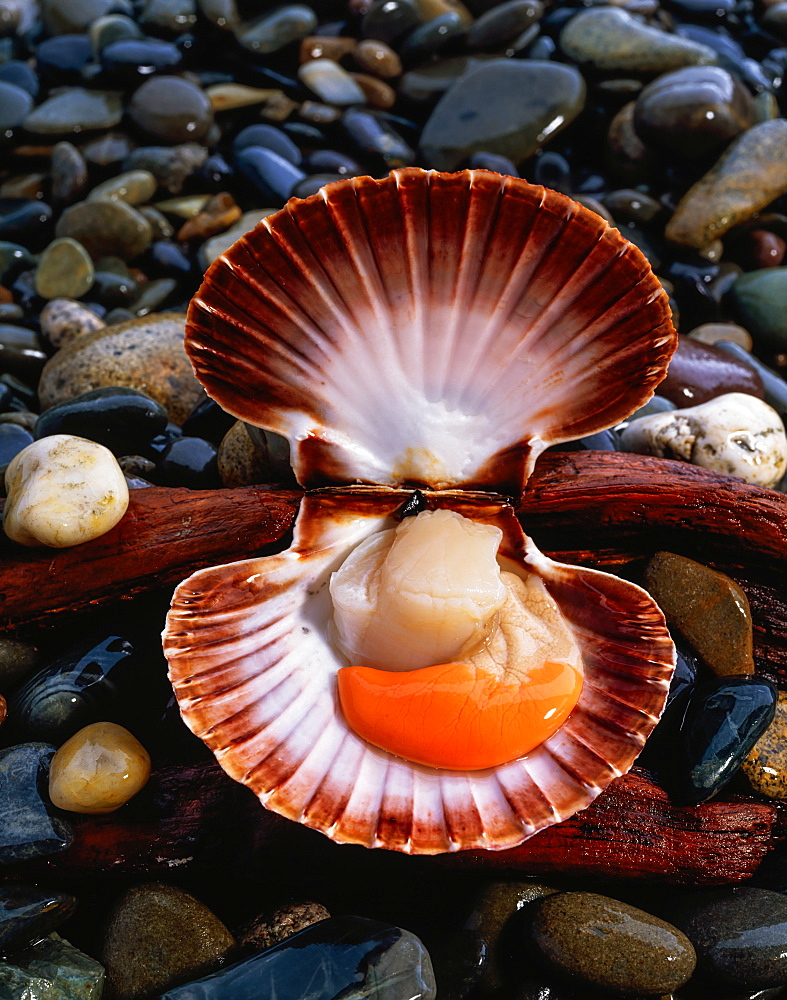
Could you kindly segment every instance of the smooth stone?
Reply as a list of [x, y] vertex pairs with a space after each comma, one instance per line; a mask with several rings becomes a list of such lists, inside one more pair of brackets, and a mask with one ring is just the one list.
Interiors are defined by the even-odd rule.
[[24, 128], [33, 134], [48, 136], [75, 134], [89, 130], [109, 128], [119, 123], [123, 116], [123, 104], [119, 94], [108, 91], [90, 91], [78, 86], [63, 90], [49, 98], [33, 110], [24, 120]]
[[274, 996], [279, 1000], [337, 1000], [341, 997], [380, 998], [387, 1000], [436, 1000], [437, 990], [429, 956], [421, 941], [411, 932], [385, 923], [351, 916], [329, 918], [310, 926], [275, 946], [201, 979], [163, 993], [160, 1000], [253, 1000], [263, 996]]
[[226, 31], [234, 31], [241, 24], [235, 0], [197, 0], [198, 8], [207, 20], [216, 27]]
[[664, 709], [658, 723], [637, 759], [637, 764], [658, 772], [667, 772], [667, 781], [677, 766], [682, 766], [678, 749], [678, 735], [689, 703], [695, 689], [699, 666], [698, 658], [680, 645], [680, 641], [676, 641], [676, 663]]
[[781, 376], [763, 364], [756, 358], [737, 344], [730, 341], [723, 341], [718, 344], [720, 349], [733, 356], [744, 363], [749, 364], [759, 375], [764, 387], [765, 401], [784, 417], [787, 416], [787, 384]]
[[135, 145], [129, 136], [122, 132], [108, 131], [88, 141], [81, 147], [81, 151], [87, 163], [102, 169], [108, 167], [117, 168], [123, 159], [129, 156]]
[[730, 290], [730, 303], [738, 320], [752, 335], [756, 343], [776, 351], [787, 351], [787, 267], [776, 267], [749, 272], [739, 276]]
[[177, 238], [181, 243], [196, 238], [204, 239], [225, 231], [240, 219], [242, 212], [232, 196], [227, 192], [222, 192], [211, 197], [200, 212], [182, 225], [177, 234]]
[[38, 95], [40, 88], [38, 77], [33, 68], [26, 62], [14, 58], [0, 64], [0, 80], [17, 86], [29, 93], [34, 100]]
[[140, 23], [155, 32], [159, 30], [179, 35], [195, 26], [197, 21], [196, 4], [195, 0], [146, 0], [140, 19]]
[[664, 613], [670, 626], [678, 630], [712, 672], [718, 676], [749, 674], [754, 672], [752, 628], [752, 618], [748, 600], [742, 588], [728, 576], [681, 555], [660, 551], [646, 565], [643, 584]]
[[538, 0], [507, 0], [485, 12], [472, 24], [467, 33], [466, 45], [470, 49], [493, 49], [515, 39], [534, 24], [539, 21], [543, 13], [543, 4]]
[[263, 147], [253, 146], [241, 151], [236, 158], [236, 164], [239, 171], [251, 182], [262, 197], [282, 204], [291, 196], [296, 185], [305, 179], [306, 175], [301, 169], [271, 150]]
[[103, 943], [102, 960], [106, 968], [108, 986], [116, 1000], [134, 1000], [138, 997], [156, 995], [173, 983], [194, 979], [221, 964], [235, 946], [235, 940], [221, 921], [205, 906], [190, 894], [172, 886], [149, 882], [127, 890], [117, 901], [108, 919]]
[[91, 635], [65, 650], [59, 657], [39, 670], [14, 692], [10, 699], [11, 710], [21, 729], [30, 736], [59, 744], [90, 723], [107, 719], [113, 720], [122, 719], [129, 688], [140, 671], [142, 657], [128, 639], [120, 635], [103, 633]]
[[733, 886], [681, 896], [673, 902], [671, 918], [691, 940], [697, 952], [697, 980], [707, 985], [712, 985], [718, 990], [749, 990], [780, 986], [787, 984], [787, 899], [779, 893], [748, 886]]
[[707, 323], [699, 326], [690, 331], [687, 335], [690, 339], [706, 344], [715, 345], [722, 341], [732, 342], [741, 347], [745, 352], [749, 353], [753, 345], [752, 337], [746, 329], [733, 323]]
[[343, 35], [334, 36], [324, 35], [312, 35], [302, 39], [299, 48], [299, 62], [304, 63], [311, 60], [325, 58], [339, 63], [343, 59], [354, 51], [357, 41], [354, 37]]
[[42, 350], [43, 346], [39, 337], [34, 331], [11, 324], [2, 323], [0, 327], [0, 369], [23, 378], [34, 378], [38, 376], [46, 362], [46, 353]]
[[146, 784], [150, 776], [151, 762], [149, 754], [133, 734], [123, 727], [111, 722], [96, 722], [81, 729], [67, 740], [57, 751], [50, 765], [49, 792], [51, 801], [57, 808], [82, 814], [104, 814], [116, 811], [137, 794]]
[[364, 14], [361, 26], [363, 38], [386, 43], [390, 46], [395, 46], [405, 36], [424, 22], [423, 14], [414, 0], [375, 0]]
[[152, 230], [146, 219], [132, 207], [121, 200], [106, 198], [80, 202], [67, 208], [59, 218], [55, 232], [58, 237], [70, 237], [80, 243], [93, 258], [112, 255], [128, 259], [136, 257], [148, 247], [152, 239]]
[[622, 9], [611, 7], [595, 7], [581, 11], [571, 18], [560, 34], [560, 48], [570, 59], [593, 70], [658, 74], [686, 66], [714, 64], [717, 59], [713, 50], [706, 46], [644, 24]]
[[779, 691], [773, 722], [759, 739], [740, 767], [755, 794], [772, 799], [787, 799], [787, 693]]
[[639, 909], [608, 897], [588, 892], [562, 892], [551, 895], [535, 904], [527, 935], [548, 967], [581, 983], [619, 993], [658, 996], [683, 986], [694, 972], [696, 957], [692, 943], [678, 928]]
[[152, 314], [157, 310], [163, 307], [171, 299], [178, 288], [177, 280], [170, 278], [159, 278], [143, 284], [130, 306], [133, 313], [140, 318]]
[[380, 78], [364, 73], [352, 73], [351, 76], [361, 89], [364, 95], [365, 101], [370, 107], [386, 110], [394, 107], [397, 99], [397, 91], [391, 86]]
[[69, 824], [51, 811], [50, 803], [43, 797], [41, 789], [45, 788], [49, 766], [56, 749], [45, 743], [25, 743], [0, 751], [0, 865], [34, 858], [63, 851], [70, 845], [73, 835]]
[[184, 435], [204, 438], [218, 446], [229, 430], [233, 428], [237, 422], [234, 417], [225, 411], [212, 399], [205, 395], [196, 405], [182, 425]]
[[466, 24], [461, 14], [456, 11], [450, 10], [416, 27], [399, 45], [399, 53], [404, 63], [419, 63], [428, 61], [432, 57], [438, 55], [447, 44], [466, 35], [467, 29]]
[[298, 167], [301, 163], [303, 158], [300, 150], [290, 137], [280, 129], [270, 124], [261, 123], [248, 126], [240, 131], [234, 138], [232, 148], [234, 157], [248, 147], [266, 147]]
[[176, 45], [162, 40], [149, 38], [121, 38], [103, 47], [100, 53], [102, 66], [110, 76], [125, 84], [140, 83], [154, 74], [172, 72], [178, 69], [182, 61], [183, 55]]
[[681, 245], [699, 248], [722, 236], [734, 226], [744, 222], [787, 191], [787, 121], [779, 119], [754, 125], [735, 140], [712, 168], [683, 196], [665, 230], [666, 238]]
[[234, 243], [257, 225], [262, 219], [275, 212], [274, 207], [246, 212], [231, 229], [206, 241], [200, 248], [198, 254], [201, 266], [205, 269], [219, 256], [227, 250]]
[[[15, 197], [1, 197], [0, 202], [0, 247], [4, 246], [10, 241], [22, 240], [29, 250], [37, 250], [49, 241], [50, 223], [52, 216], [52, 208], [47, 203], [34, 199]], [[3, 254], [0, 250], [0, 261]]]
[[750, 271], [780, 266], [783, 262], [787, 253], [787, 242], [779, 235], [766, 229], [752, 229], [738, 240], [733, 251], [735, 259], [746, 271]]
[[0, 470], [4, 470], [17, 454], [33, 442], [34, 438], [32, 434], [24, 428], [13, 423], [2, 423], [0, 427]]
[[164, 450], [158, 462], [155, 479], [158, 484], [168, 486], [179, 486], [194, 489], [210, 489], [221, 485], [217, 462], [217, 449], [210, 442], [194, 437], [181, 437], [171, 442]]
[[577, 70], [568, 66], [549, 63], [496, 59], [487, 61], [463, 74], [442, 97], [427, 122], [421, 136], [421, 150], [428, 166], [441, 170], [455, 170], [467, 156], [477, 151], [501, 154], [517, 163], [529, 156], [574, 120], [585, 105], [585, 84]]
[[26, 268], [36, 265], [36, 257], [23, 246], [9, 241], [0, 241], [0, 282], [7, 281], [10, 277], [15, 277], [18, 272]]
[[415, 152], [396, 129], [384, 118], [374, 112], [354, 107], [345, 111], [341, 117], [341, 125], [354, 148], [363, 154], [378, 157], [389, 170], [412, 164], [415, 160]]
[[134, 124], [152, 137], [169, 144], [199, 142], [205, 138], [213, 123], [213, 112], [208, 97], [198, 86], [183, 78], [171, 76], [156, 76], [141, 84], [132, 97], [128, 108], [129, 114]]
[[91, 390], [107, 386], [127, 386], [144, 392], [166, 409], [171, 419], [180, 424], [203, 395], [203, 390], [194, 375], [183, 346], [185, 316], [177, 313], [164, 313], [134, 319], [79, 338], [58, 352], [45, 366], [38, 387], [42, 410]]
[[104, 199], [118, 200], [134, 206], [148, 202], [156, 193], [158, 186], [156, 179], [149, 171], [141, 170], [136, 170], [123, 173], [99, 184], [90, 190], [87, 200], [92, 201]]
[[701, 404], [726, 393], [743, 393], [760, 398], [764, 395], [763, 383], [750, 366], [740, 363], [724, 352], [708, 344], [703, 344], [682, 335], [678, 342], [678, 348], [670, 361], [666, 377], [659, 387], [659, 394], [680, 406]]
[[65, 298], [53, 298], [46, 305], [40, 315], [41, 334], [54, 348], [62, 348], [81, 336], [104, 329], [106, 324], [98, 315], [81, 303]]
[[29, 642], [10, 637], [0, 638], [0, 689], [7, 693], [23, 681], [39, 667], [40, 661], [38, 650]]
[[301, 65], [298, 71], [299, 79], [322, 100], [329, 104], [342, 105], [361, 104], [365, 103], [364, 93], [349, 73], [337, 63], [329, 59], [315, 59]]
[[128, 491], [122, 474], [112, 453], [102, 446], [86, 439], [61, 434], [35, 441], [16, 456], [7, 468], [5, 476], [7, 498], [3, 513], [3, 527], [7, 536], [22, 545], [62, 548], [85, 543], [110, 531], [124, 515], [128, 505]]
[[16, 882], [7, 882], [0, 885], [0, 953], [7, 954], [26, 946], [55, 930], [76, 911], [77, 898], [69, 894]]
[[39, 76], [43, 81], [61, 85], [81, 82], [83, 70], [92, 58], [92, 48], [89, 37], [85, 34], [66, 34], [47, 39], [40, 43], [36, 51], [36, 63]]
[[289, 460], [290, 456], [288, 442], [278, 435], [260, 430], [255, 433], [256, 443], [250, 436], [246, 426], [242, 421], [237, 421], [221, 440], [217, 456], [218, 471], [223, 485], [228, 488], [263, 483], [291, 483], [293, 478]]
[[396, 51], [383, 41], [368, 38], [357, 42], [353, 50], [353, 57], [355, 61], [362, 70], [385, 79], [393, 79], [400, 76], [402, 72], [402, 65], [400, 57]]
[[23, 122], [33, 108], [33, 97], [25, 90], [11, 83], [0, 81], [0, 133], [9, 133]]
[[262, 55], [273, 53], [293, 42], [304, 38], [313, 33], [318, 23], [317, 16], [311, 7], [301, 4], [285, 4], [263, 14], [252, 21], [240, 25], [235, 33], [237, 40], [242, 47], [251, 52]]
[[54, 933], [14, 956], [10, 961], [0, 963], [0, 996], [11, 998], [23, 998], [31, 1000], [100, 1000], [104, 986], [104, 968], [94, 960], [74, 947], [66, 940]]
[[140, 39], [144, 37], [141, 29], [136, 22], [129, 17], [122, 14], [109, 13], [100, 17], [91, 23], [88, 32], [94, 55], [97, 59], [101, 57], [104, 49], [115, 42], [130, 39]]
[[756, 122], [755, 105], [748, 91], [738, 79], [719, 66], [690, 66], [661, 76], [643, 89], [636, 100], [634, 119], [636, 131], [646, 143], [662, 147], [672, 152], [679, 150], [681, 156], [702, 156], [714, 153]]
[[322, 904], [314, 902], [292, 903], [278, 908], [271, 913], [262, 913], [246, 924], [238, 934], [238, 944], [242, 947], [260, 951], [275, 945], [313, 924], [330, 917], [330, 913]]
[[38, 295], [48, 300], [59, 298], [79, 298], [87, 292], [93, 284], [94, 270], [92, 260], [83, 246], [74, 239], [66, 237], [54, 240], [44, 251], [40, 259], [35, 276], [35, 287]]
[[743, 762], [773, 720], [778, 693], [775, 687], [764, 679], [753, 675], [719, 677], [696, 688], [687, 708], [679, 732], [679, 765], [673, 779], [675, 793], [682, 803], [695, 804], [707, 801], [723, 788], [735, 775]]
[[82, 194], [87, 186], [88, 176], [87, 164], [82, 154], [72, 143], [65, 141], [60, 141], [52, 149], [51, 168], [52, 199], [54, 204], [62, 206], [77, 200]]
[[742, 393], [728, 393], [697, 406], [642, 418], [633, 422], [621, 433], [621, 450], [681, 460], [727, 475], [737, 476], [754, 485], [773, 488], [787, 470], [787, 443], [784, 426], [777, 412], [762, 400]]
[[151, 206], [141, 206], [137, 209], [149, 223], [153, 232], [154, 244], [149, 248], [152, 254], [158, 240], [168, 240], [174, 236], [175, 231], [174, 227], [162, 212]]
[[35, 432], [37, 439], [56, 434], [71, 434], [81, 436], [105, 445], [117, 455], [133, 453], [142, 449], [165, 428], [168, 418], [164, 407], [136, 389], [112, 386], [95, 389], [50, 407], [38, 419]]
[[42, 0], [42, 13], [45, 25], [51, 34], [63, 34], [81, 32], [88, 28], [94, 20], [114, 10], [122, 10], [126, 13], [130, 13], [130, 7], [127, 3], [116, 0]]

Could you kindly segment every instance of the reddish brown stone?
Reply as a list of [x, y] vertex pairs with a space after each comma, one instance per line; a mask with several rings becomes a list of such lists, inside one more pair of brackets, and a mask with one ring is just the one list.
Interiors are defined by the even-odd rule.
[[659, 386], [658, 393], [670, 400], [680, 408], [698, 405], [726, 393], [743, 392], [761, 399], [764, 395], [762, 382], [756, 371], [729, 354], [709, 344], [704, 344], [687, 336], [679, 336], [678, 347], [670, 362], [666, 378]]

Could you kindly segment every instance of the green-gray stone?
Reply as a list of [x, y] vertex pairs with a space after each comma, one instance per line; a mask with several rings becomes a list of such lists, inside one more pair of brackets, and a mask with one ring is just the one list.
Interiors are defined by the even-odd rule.
[[90, 289], [94, 279], [94, 268], [90, 256], [82, 245], [74, 239], [67, 237], [56, 239], [48, 245], [41, 256], [35, 276], [36, 293], [47, 300], [61, 297], [78, 299]]
[[37, 258], [22, 245], [8, 241], [0, 241], [0, 283], [2, 283], [11, 272], [21, 271], [34, 265]]
[[90, 191], [87, 200], [92, 201], [99, 199], [121, 200], [131, 205], [138, 205], [148, 202], [156, 192], [158, 185], [155, 177], [147, 170], [135, 170], [123, 173], [99, 184]]
[[79, 87], [64, 89], [35, 108], [24, 120], [24, 128], [31, 133], [42, 135], [68, 135], [90, 130], [109, 128], [119, 123], [123, 116], [123, 105], [121, 95], [110, 91], [92, 91]]
[[75, 948], [66, 940], [54, 933], [21, 952], [16, 953], [9, 962], [0, 963], [0, 1000], [87, 1000], [100, 1000], [104, 982], [104, 969], [99, 963]]
[[505, 155], [516, 164], [527, 158], [574, 120], [584, 106], [586, 89], [582, 76], [573, 67], [540, 61], [494, 59], [472, 69], [461, 76], [440, 100], [426, 124], [421, 137], [421, 151], [428, 166], [439, 170], [454, 171], [466, 157], [477, 150]]
[[148, 247], [152, 239], [152, 230], [146, 219], [123, 201], [104, 199], [81, 202], [66, 209], [58, 221], [55, 232], [58, 237], [70, 237], [81, 243], [92, 257], [115, 255], [127, 259], [134, 258]]
[[657, 74], [689, 65], [710, 65], [716, 63], [716, 55], [709, 47], [649, 26], [619, 8], [604, 6], [582, 10], [569, 21], [560, 34], [560, 47], [569, 58], [584, 66], [601, 71], [628, 71]]
[[787, 351], [787, 267], [777, 267], [748, 272], [737, 278], [730, 292], [730, 301], [739, 321], [761, 346], [778, 351]]
[[268, 54], [276, 51], [293, 42], [309, 35], [317, 27], [318, 19], [311, 7], [299, 4], [288, 4], [276, 8], [239, 27], [236, 33], [237, 40], [245, 49], [258, 54]]

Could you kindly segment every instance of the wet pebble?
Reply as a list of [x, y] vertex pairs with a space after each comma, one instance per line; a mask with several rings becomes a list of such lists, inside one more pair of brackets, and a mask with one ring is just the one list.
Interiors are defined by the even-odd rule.
[[0, 865], [56, 853], [64, 850], [70, 845], [73, 835], [70, 825], [56, 813], [45, 794], [48, 772], [56, 748], [44, 743], [22, 743], [0, 751]]
[[787, 267], [775, 267], [742, 274], [735, 282], [730, 293], [731, 303], [740, 322], [752, 335], [759, 345], [779, 351], [787, 350], [787, 322], [785, 308], [787, 301]]
[[61, 237], [70, 237], [81, 244], [88, 253], [94, 258], [112, 254], [128, 259], [136, 257], [148, 247], [152, 239], [152, 230], [146, 219], [132, 207], [119, 199], [103, 198], [80, 202], [67, 208], [62, 214], [56, 226], [56, 236]]
[[688, 333], [688, 337], [701, 343], [715, 345], [722, 341], [731, 342], [742, 348], [748, 354], [751, 350], [753, 343], [751, 336], [745, 328], [733, 323], [707, 323], [695, 328]]
[[297, 41], [311, 34], [317, 26], [317, 18], [313, 8], [300, 4], [283, 4], [251, 21], [241, 24], [236, 32], [237, 40], [243, 48], [260, 55], [276, 52], [292, 42]]
[[208, 98], [200, 88], [184, 78], [172, 76], [158, 76], [144, 82], [135, 92], [127, 109], [133, 122], [147, 134], [163, 142], [173, 144], [199, 141], [204, 139], [213, 122], [213, 112]]
[[0, 963], [0, 990], [10, 997], [39, 997], [54, 1000], [101, 1000], [104, 984], [104, 970], [98, 962], [74, 947], [66, 940], [53, 933], [13, 956], [9, 961]]
[[44, 251], [39, 261], [35, 276], [36, 293], [46, 300], [58, 298], [80, 298], [91, 288], [94, 278], [93, 262], [84, 247], [74, 239], [66, 237], [54, 240]]
[[47, 935], [58, 927], [75, 912], [77, 899], [69, 894], [18, 882], [8, 882], [0, 886], [0, 953], [5, 954], [18, 950]]
[[679, 406], [694, 405], [706, 402], [726, 393], [743, 393], [761, 398], [764, 392], [761, 380], [751, 368], [711, 345], [703, 345], [692, 339], [680, 336], [677, 350], [671, 360], [666, 377], [659, 387], [659, 394]]
[[117, 1000], [135, 1000], [139, 996], [158, 995], [173, 982], [194, 979], [220, 965], [235, 946], [235, 940], [223, 923], [205, 906], [190, 894], [172, 886], [156, 883], [148, 883], [129, 889], [116, 902], [109, 916], [103, 941], [102, 960], [107, 972], [107, 982]]
[[316, 59], [303, 64], [299, 70], [299, 79], [322, 100], [333, 105], [365, 104], [364, 93], [352, 76], [334, 61], [330, 59]]
[[27, 91], [11, 83], [0, 80], [0, 134], [11, 131], [21, 124], [30, 112], [33, 106], [33, 99]]
[[313, 924], [330, 917], [330, 913], [322, 904], [314, 902], [292, 903], [276, 909], [271, 914], [261, 914], [245, 925], [238, 935], [238, 945], [256, 951], [260, 951], [273, 946]]
[[38, 135], [55, 136], [76, 134], [88, 130], [109, 128], [119, 123], [123, 116], [123, 106], [121, 97], [118, 93], [107, 91], [91, 91], [79, 86], [61, 91], [36, 107], [24, 120], [24, 126], [27, 131]]
[[261, 198], [281, 205], [292, 195], [294, 187], [306, 177], [305, 173], [291, 162], [270, 149], [257, 146], [252, 146], [242, 150], [236, 157], [236, 164], [240, 172], [251, 182]]
[[69, 204], [79, 199], [86, 189], [88, 178], [88, 172], [85, 160], [79, 149], [68, 141], [60, 141], [52, 149], [51, 169], [52, 199], [54, 204], [60, 206]]
[[157, 463], [156, 480], [160, 485], [187, 487], [193, 489], [210, 489], [221, 485], [217, 461], [217, 449], [210, 442], [194, 437], [180, 437], [168, 444]]
[[742, 764], [742, 771], [746, 776], [753, 791], [759, 795], [773, 799], [787, 799], [787, 693], [779, 691], [774, 719], [766, 731], [759, 739]]

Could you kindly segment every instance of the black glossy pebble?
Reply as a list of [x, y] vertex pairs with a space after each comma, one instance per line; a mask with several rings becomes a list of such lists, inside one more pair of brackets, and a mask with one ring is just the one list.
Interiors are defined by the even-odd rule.
[[388, 121], [372, 112], [358, 108], [351, 108], [342, 115], [341, 124], [351, 142], [360, 153], [378, 157], [390, 169], [408, 165], [414, 162], [415, 154], [412, 148], [395, 128]]
[[0, 884], [0, 954], [7, 954], [49, 934], [56, 929], [76, 911], [77, 897], [50, 889], [16, 882]]
[[259, 146], [251, 146], [240, 151], [236, 157], [236, 164], [240, 172], [251, 182], [262, 197], [282, 204], [292, 195], [294, 188], [307, 176], [294, 164], [270, 149]]
[[167, 412], [162, 406], [138, 390], [122, 387], [106, 387], [93, 390], [52, 406], [41, 415], [36, 423], [35, 436], [40, 438], [56, 434], [72, 434], [95, 441], [108, 447], [117, 455], [137, 453], [149, 444], [151, 440], [163, 431], [167, 423]]
[[235, 417], [223, 410], [216, 401], [206, 396], [194, 408], [183, 423], [182, 428], [184, 435], [206, 439], [218, 446], [225, 435], [236, 422]]
[[40, 337], [35, 331], [14, 325], [0, 323], [0, 371], [26, 378], [37, 378], [47, 359], [47, 355]]
[[217, 462], [217, 450], [213, 444], [201, 438], [191, 437], [181, 437], [173, 441], [165, 448], [157, 465], [155, 480], [159, 485], [187, 487], [193, 489], [211, 489], [221, 485]]
[[34, 441], [33, 435], [26, 429], [16, 424], [3, 422], [0, 426], [0, 470], [7, 466], [17, 454]]
[[39, 250], [48, 244], [51, 233], [48, 225], [52, 218], [52, 207], [40, 200], [17, 197], [0, 197], [0, 241], [20, 242], [29, 250]]
[[697, 687], [687, 709], [679, 735], [679, 763], [676, 769], [676, 789], [681, 801], [694, 804], [706, 801], [723, 788], [734, 775], [742, 762], [773, 720], [778, 692], [771, 683], [754, 675], [721, 677]]

